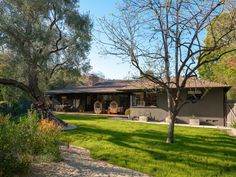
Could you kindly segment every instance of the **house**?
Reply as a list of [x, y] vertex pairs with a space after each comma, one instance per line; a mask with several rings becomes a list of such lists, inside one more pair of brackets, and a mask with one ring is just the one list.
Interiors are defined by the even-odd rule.
[[[92, 112], [110, 114], [110, 113], [123, 114], [130, 107], [130, 116], [132, 117], [147, 116], [157, 121], [165, 121], [168, 116], [167, 101], [167, 96], [164, 90], [152, 82], [142, 79], [144, 80], [114, 80], [95, 83], [93, 86], [83, 86], [76, 88], [72, 88], [55, 90], [51, 90], [46, 93], [50, 98], [54, 110], [59, 111], [86, 112]], [[214, 125], [218, 125], [222, 126], [226, 125], [226, 109], [225, 105], [226, 97], [226, 93], [230, 88], [230, 86], [224, 84], [200, 80], [196, 78], [192, 78], [187, 81], [185, 91], [183, 98], [191, 101], [191, 103], [185, 105], [181, 110], [177, 117], [177, 121], [183, 123], [189, 123], [189, 119], [193, 117], [200, 119], [200, 124]], [[175, 91], [175, 86], [171, 85], [173, 91]]]

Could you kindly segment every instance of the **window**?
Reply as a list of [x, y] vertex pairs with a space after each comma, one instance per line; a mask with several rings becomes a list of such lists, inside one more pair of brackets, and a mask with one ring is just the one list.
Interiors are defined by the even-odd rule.
[[192, 103], [196, 103], [197, 101], [201, 99], [202, 95], [202, 91], [200, 90], [189, 90], [187, 93], [187, 100], [191, 101]]
[[144, 97], [144, 93], [134, 93], [132, 96], [132, 106], [145, 106]]
[[157, 93], [149, 92], [146, 93], [145, 101], [145, 105], [148, 106], [157, 106]]

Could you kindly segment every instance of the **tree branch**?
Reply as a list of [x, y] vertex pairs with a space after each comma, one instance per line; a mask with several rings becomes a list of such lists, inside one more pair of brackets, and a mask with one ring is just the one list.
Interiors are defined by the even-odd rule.
[[27, 93], [30, 93], [30, 90], [28, 86], [21, 82], [11, 79], [0, 78], [0, 84], [2, 85], [13, 86], [18, 88]]

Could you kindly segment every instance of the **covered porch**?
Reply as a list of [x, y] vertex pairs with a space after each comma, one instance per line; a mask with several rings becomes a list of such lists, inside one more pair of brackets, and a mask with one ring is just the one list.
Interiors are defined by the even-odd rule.
[[120, 115], [124, 114], [126, 109], [130, 108], [130, 94], [128, 93], [64, 93], [62, 94], [50, 94], [49, 97], [50, 108], [54, 111], [57, 112], [73, 112], [91, 114], [120, 114]]

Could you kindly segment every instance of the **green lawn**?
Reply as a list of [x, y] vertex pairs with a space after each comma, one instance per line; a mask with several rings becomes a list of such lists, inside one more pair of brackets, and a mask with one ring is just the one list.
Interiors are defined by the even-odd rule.
[[217, 176], [221, 177], [226, 176], [236, 176], [236, 138], [229, 137], [225, 132], [215, 129], [210, 129], [183, 127], [176, 126], [175, 131], [175, 144], [170, 145], [165, 143], [167, 132], [167, 125], [154, 125], [142, 123], [129, 122], [114, 120], [110, 120], [106, 118], [99, 117], [72, 115], [60, 115], [61, 118], [69, 123], [77, 125], [79, 129], [64, 132], [63, 136], [68, 137], [72, 140], [71, 144], [86, 148], [90, 150], [93, 158], [110, 162], [110, 163], [132, 169], [154, 176], [158, 176], [162, 177], [167, 176], [177, 176], [181, 177], [188, 176], [207, 176]]

